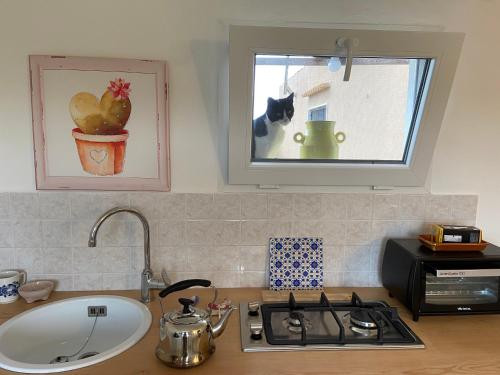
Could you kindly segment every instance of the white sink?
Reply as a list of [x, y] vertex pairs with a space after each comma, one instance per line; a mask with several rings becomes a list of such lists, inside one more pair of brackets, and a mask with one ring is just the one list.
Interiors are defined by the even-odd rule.
[[[62, 300], [29, 310], [12, 318], [0, 326], [0, 367], [11, 371], [27, 373], [46, 373], [67, 371], [96, 364], [119, 354], [131, 347], [141, 339], [151, 326], [151, 313], [142, 303], [128, 298], [116, 296], [87, 296]], [[107, 306], [107, 316], [89, 317], [88, 306]], [[69, 362], [49, 363], [60, 356], [70, 356], [81, 350], [75, 357], [58, 359]], [[92, 355], [86, 358], [78, 359], [87, 355]]]

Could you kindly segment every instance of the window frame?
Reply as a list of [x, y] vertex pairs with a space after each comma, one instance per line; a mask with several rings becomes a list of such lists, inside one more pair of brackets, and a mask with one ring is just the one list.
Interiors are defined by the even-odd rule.
[[[464, 33], [363, 30], [236, 26], [230, 26], [229, 33], [229, 129], [228, 180], [229, 184], [283, 185], [418, 186], [424, 185], [441, 125], [459, 58], [464, 37]], [[353, 57], [385, 57], [432, 58], [434, 64], [422, 111], [416, 112], [418, 133], [410, 142], [411, 152], [406, 164], [309, 163], [251, 162], [251, 145], [253, 113], [253, 100], [254, 60], [256, 54], [332, 55], [344, 56], [346, 51], [337, 49], [336, 42], [339, 38], [348, 38], [358, 41], [353, 49]]]

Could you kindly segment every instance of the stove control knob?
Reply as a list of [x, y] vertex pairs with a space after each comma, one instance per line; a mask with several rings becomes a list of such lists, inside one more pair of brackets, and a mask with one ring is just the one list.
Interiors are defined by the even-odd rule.
[[248, 315], [253, 316], [258, 316], [259, 314], [259, 310], [260, 306], [259, 302], [249, 302], [248, 305]]
[[250, 325], [251, 339], [256, 340], [260, 340], [262, 339], [262, 335], [263, 327], [262, 322], [258, 322], [254, 323], [251, 323]]

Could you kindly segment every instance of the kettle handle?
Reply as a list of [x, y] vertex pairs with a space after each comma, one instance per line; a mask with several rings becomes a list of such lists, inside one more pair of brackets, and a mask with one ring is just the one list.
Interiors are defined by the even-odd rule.
[[162, 290], [159, 294], [160, 297], [163, 298], [167, 296], [168, 294], [185, 289], [196, 286], [208, 287], [212, 284], [210, 280], [200, 279], [188, 279], [173, 284]]

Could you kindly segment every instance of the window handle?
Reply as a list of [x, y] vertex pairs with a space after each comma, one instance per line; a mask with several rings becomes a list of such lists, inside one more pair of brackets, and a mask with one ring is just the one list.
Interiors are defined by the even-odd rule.
[[359, 43], [358, 39], [344, 38], [339, 38], [336, 42], [337, 46], [346, 50], [346, 62], [344, 76], [343, 81], [349, 81], [351, 72], [352, 65], [352, 61], [353, 47], [357, 46]]

